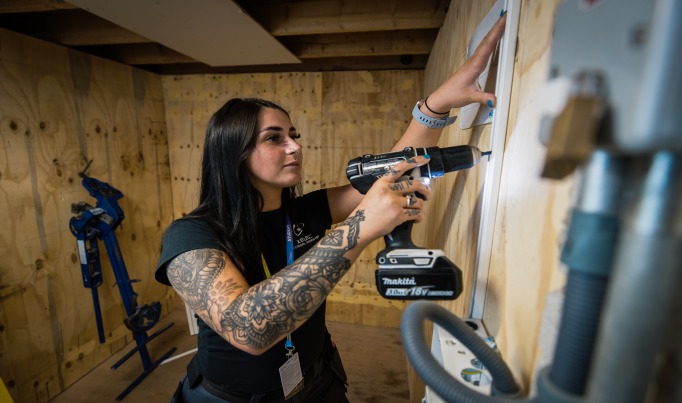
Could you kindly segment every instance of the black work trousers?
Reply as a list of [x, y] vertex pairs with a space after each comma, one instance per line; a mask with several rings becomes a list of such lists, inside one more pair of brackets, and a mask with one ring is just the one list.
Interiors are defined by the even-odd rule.
[[304, 377], [304, 388], [289, 400], [282, 399], [281, 391], [277, 394], [254, 394], [249, 396], [234, 394], [208, 382], [205, 378], [192, 374], [192, 370], [188, 367], [188, 375], [185, 375], [170, 403], [303, 403], [349, 403], [346, 396], [347, 386], [347, 378], [338, 351], [334, 348], [333, 354], [329, 358], [317, 363], [314, 367], [307, 371]]

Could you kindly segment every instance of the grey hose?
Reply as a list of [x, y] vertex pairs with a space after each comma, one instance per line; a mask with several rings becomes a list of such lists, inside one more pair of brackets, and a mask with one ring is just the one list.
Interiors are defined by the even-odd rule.
[[621, 224], [621, 214], [628, 158], [607, 150], [597, 149], [583, 168], [583, 173], [576, 204], [572, 212], [570, 226], [560, 259], [569, 269], [565, 290], [565, 295], [560, 327], [552, 365], [547, 380], [553, 383], [555, 388], [571, 395], [578, 396], [584, 395], [592, 363], [594, 347], [602, 315], [604, 300], [611, 275], [612, 267]]
[[570, 270], [567, 281], [561, 324], [549, 377], [556, 387], [567, 393], [579, 396], [584, 394], [590, 370], [590, 366], [606, 291], [608, 278]]
[[[407, 356], [414, 369], [423, 380], [430, 387], [442, 398], [448, 402], [519, 402], [519, 399], [513, 399], [520, 394], [520, 389], [516, 383], [510, 370], [498, 354], [494, 351], [463, 321], [439, 305], [426, 301], [415, 301], [406, 308], [403, 314], [401, 322], [401, 335]], [[462, 384], [445, 371], [443, 367], [437, 362], [429, 350], [423, 332], [423, 324], [426, 319], [430, 319], [454, 336], [476, 356], [491, 373], [493, 380], [493, 394], [498, 396], [493, 397], [482, 395]]]

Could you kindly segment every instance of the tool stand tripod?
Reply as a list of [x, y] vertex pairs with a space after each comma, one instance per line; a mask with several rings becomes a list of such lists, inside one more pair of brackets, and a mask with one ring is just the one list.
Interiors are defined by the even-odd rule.
[[127, 317], [123, 322], [132, 331], [136, 346], [111, 367], [116, 369], [136, 353], [140, 354], [144, 370], [127, 388], [116, 397], [117, 402], [121, 400], [163, 361], [177, 350], [173, 347], [156, 361], [151, 360], [147, 347], [148, 343], [173, 325], [169, 324], [152, 334], [147, 336], [147, 331], [157, 323], [161, 312], [161, 304], [158, 302], [137, 306], [137, 295], [133, 290], [131, 283], [138, 280], [131, 280], [128, 275], [115, 234], [115, 230], [124, 218], [123, 212], [117, 201], [124, 195], [108, 184], [87, 176], [85, 172], [87, 167], [80, 174], [83, 185], [97, 201], [95, 208], [84, 202], [72, 203], [72, 213], [78, 214], [70, 219], [70, 230], [77, 237], [84, 287], [91, 288], [100, 344], [104, 343], [105, 339], [97, 289], [102, 283], [102, 275], [97, 242], [98, 237], [104, 242], [123, 302]]

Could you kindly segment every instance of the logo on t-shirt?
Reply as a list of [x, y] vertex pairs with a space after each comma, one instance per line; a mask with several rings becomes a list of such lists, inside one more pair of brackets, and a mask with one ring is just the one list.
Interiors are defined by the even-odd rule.
[[295, 223], [292, 228], [295, 236], [295, 249], [308, 245], [312, 243], [316, 243], [320, 239], [321, 235], [314, 235], [309, 232], [305, 230], [305, 223]]

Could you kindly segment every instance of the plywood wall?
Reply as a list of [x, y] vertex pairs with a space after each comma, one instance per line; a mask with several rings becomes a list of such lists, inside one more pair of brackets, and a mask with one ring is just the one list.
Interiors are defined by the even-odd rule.
[[[489, 334], [495, 337], [504, 359], [509, 365], [518, 381], [527, 391], [532, 390], [536, 371], [548, 358], [555, 335], [553, 326], [543, 326], [557, 321], [557, 295], [565, 280], [559, 260], [559, 254], [570, 206], [573, 183], [571, 178], [561, 181], [544, 180], [539, 176], [545, 149], [538, 140], [539, 117], [535, 112], [538, 90], [547, 78], [554, 13], [560, 1], [522, 0], [505, 150], [502, 156], [502, 176], [494, 230], [494, 240], [483, 319]], [[483, 183], [485, 166], [480, 166], [460, 174], [445, 176], [435, 188], [433, 201], [429, 206], [427, 223], [417, 235], [427, 243], [443, 248], [448, 256], [464, 270], [465, 291], [458, 300], [441, 304], [458, 316], [468, 317], [481, 215], [479, 204]], [[495, 1], [453, 0], [425, 71], [425, 90], [427, 94], [464, 62], [466, 43]], [[439, 145], [472, 144], [484, 148], [490, 144], [490, 126], [465, 130], [452, 127], [443, 136]], [[424, 396], [424, 385], [414, 372], [410, 370], [411, 400], [416, 403]]]
[[[301, 142], [304, 152], [304, 193], [321, 188], [346, 184], [345, 170], [348, 160], [363, 154], [389, 151], [408, 125], [411, 109], [422, 92], [422, 72], [417, 71], [351, 72], [170, 76], [163, 77], [168, 133], [174, 213], [176, 218], [194, 209], [198, 200], [200, 163], [206, 125], [213, 112], [229, 99], [235, 97], [260, 97], [275, 101], [289, 111], [294, 125], [302, 135]], [[404, 303], [385, 300], [378, 296], [374, 283], [375, 255], [383, 246], [383, 241], [377, 241], [365, 251], [328, 299], [328, 316], [330, 320], [394, 327], [398, 327]]]
[[521, 8], [518, 45], [511, 98], [510, 120], [507, 127], [507, 139], [494, 234], [493, 249], [484, 317], [485, 322], [497, 341], [518, 381], [529, 391], [533, 389], [535, 372], [548, 360], [556, 329], [551, 326], [558, 316], [556, 299], [565, 282], [565, 274], [559, 259], [562, 245], [569, 218], [574, 189], [574, 176], [560, 181], [541, 178], [540, 174], [546, 150], [539, 140], [540, 117], [535, 104], [539, 101], [539, 91], [548, 78], [554, 15], [560, 1], [524, 1]]
[[[116, 234], [130, 278], [142, 280], [133, 285], [140, 304], [160, 300], [167, 309], [178, 303], [175, 294], [153, 280], [152, 272], [157, 258], [161, 232], [172, 216], [167, 142], [162, 89], [159, 77], [0, 29], [0, 249], [0, 376], [16, 402], [46, 402], [132, 340], [131, 333], [124, 325], [125, 313], [104, 245], [99, 243], [105, 283], [98, 289], [107, 342], [99, 344], [90, 289], [83, 287], [76, 240], [69, 228], [72, 202], [85, 201], [93, 205], [95, 201], [81, 185], [78, 173], [92, 160], [88, 174], [121, 190], [125, 197], [119, 201], [126, 217]], [[127, 365], [142, 367], [140, 359], [133, 357]]]

